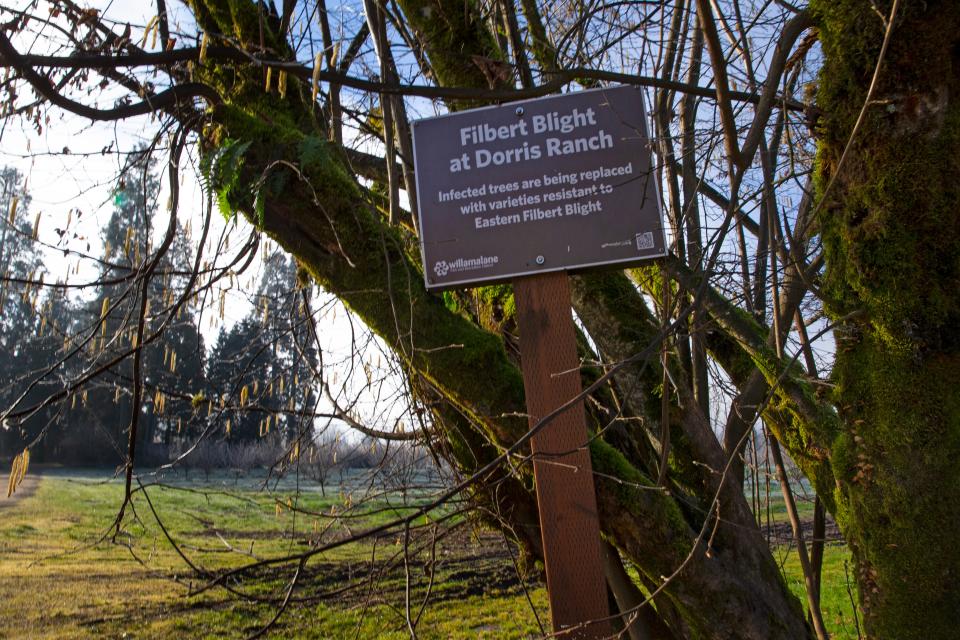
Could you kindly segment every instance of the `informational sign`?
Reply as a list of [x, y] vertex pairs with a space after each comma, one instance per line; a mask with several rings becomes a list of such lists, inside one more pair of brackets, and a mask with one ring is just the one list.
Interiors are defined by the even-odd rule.
[[413, 124], [414, 150], [421, 239], [427, 289], [438, 289], [477, 285], [535, 273], [629, 263], [666, 254], [657, 179], [652, 167], [642, 95], [637, 87], [621, 86], [577, 92], [461, 112], [418, 121]]

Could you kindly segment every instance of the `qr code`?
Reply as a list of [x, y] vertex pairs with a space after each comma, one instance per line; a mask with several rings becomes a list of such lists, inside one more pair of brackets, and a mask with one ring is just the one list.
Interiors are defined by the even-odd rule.
[[655, 246], [653, 234], [652, 232], [636, 233], [636, 242], [637, 250], [642, 250], [651, 249]]

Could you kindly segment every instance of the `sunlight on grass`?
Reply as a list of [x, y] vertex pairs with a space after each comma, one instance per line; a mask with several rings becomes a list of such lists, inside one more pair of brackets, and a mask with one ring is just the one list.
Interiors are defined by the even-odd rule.
[[[188, 597], [189, 587], [200, 583], [166, 542], [142, 495], [133, 504], [140, 521], [130, 520], [116, 544], [98, 541], [112, 522], [123, 491], [119, 483], [64, 477], [43, 477], [35, 494], [0, 510], [0, 619], [6, 621], [0, 637], [61, 638], [118, 637], [137, 638], [242, 638], [262, 627], [275, 613], [275, 605], [244, 602], [220, 589]], [[206, 493], [153, 486], [149, 495], [165, 524], [190, 556], [207, 568], [235, 566], [250, 559], [243, 553], [263, 557], [305, 550], [304, 540], [318, 529], [317, 519], [276, 507], [287, 502], [288, 494], [267, 495], [247, 489]], [[331, 602], [293, 604], [273, 632], [276, 638], [407, 638], [401, 570], [395, 566], [372, 587], [361, 584], [349, 598], [334, 598]], [[478, 588], [470, 572], [471, 581], [445, 580], [449, 573], [440, 562], [432, 600], [424, 610], [417, 629], [422, 638], [525, 637], [539, 635], [539, 627], [521, 590], [515, 587], [496, 595], [460, 596]], [[325, 571], [340, 567], [365, 568], [375, 556], [378, 567], [400, 552], [395, 540], [378, 540], [379, 549], [368, 543], [339, 548], [317, 557], [311, 582], [326, 585]], [[375, 513], [353, 527], [371, 526], [407, 512], [398, 499], [384, 498], [368, 505]], [[297, 507], [325, 513], [345, 499], [338, 492], [324, 497], [307, 491], [298, 499]], [[291, 572], [241, 588], [259, 596], [282, 594]], [[418, 615], [427, 579], [422, 571], [414, 581], [412, 616]], [[544, 620], [547, 605], [544, 589], [533, 586], [531, 596]]]
[[[833, 639], [838, 640], [857, 640], [856, 624], [851, 596], [856, 599], [856, 589], [852, 569], [852, 561], [849, 550], [841, 543], [827, 543], [825, 551], [822, 571], [821, 610], [825, 624]], [[779, 548], [776, 556], [782, 563], [789, 587], [804, 605], [804, 611], [808, 610], [802, 572], [795, 549]], [[844, 564], [848, 564], [848, 576], [845, 572]]]
[[[201, 584], [167, 542], [141, 494], [117, 542], [100, 540], [114, 518], [123, 492], [120, 484], [64, 473], [43, 476], [35, 493], [0, 509], [0, 619], [5, 621], [0, 638], [243, 638], [260, 629], [276, 612], [274, 604], [250, 602], [216, 588], [191, 597], [188, 590]], [[334, 519], [291, 512], [294, 493], [279, 485], [273, 493], [256, 491], [252, 483], [221, 484], [201, 490], [193, 483], [149, 487], [149, 496], [164, 522], [192, 560], [209, 569], [235, 567], [251, 559], [300, 552]], [[488, 532], [483, 543], [464, 526], [460, 536], [440, 541], [436, 555], [436, 578], [427, 607], [419, 614], [428, 581], [425, 562], [411, 564], [411, 617], [421, 616], [416, 630], [420, 638], [527, 638], [540, 636], [540, 628], [499, 538]], [[311, 560], [296, 596], [334, 592], [354, 579], [356, 587], [339, 595], [291, 604], [272, 633], [277, 638], [407, 638], [401, 541], [395, 535], [337, 548]], [[841, 544], [829, 544], [824, 565], [823, 612], [833, 638], [851, 640], [857, 638], [844, 569], [850, 555]], [[365, 505], [371, 514], [348, 524], [352, 531], [379, 524], [407, 512], [418, 496], [384, 496]], [[297, 498], [296, 507], [320, 514], [337, 513], [352, 498], [337, 490], [327, 492], [305, 491]], [[230, 585], [257, 597], [283, 595], [294, 568], [290, 566], [252, 582]], [[796, 553], [783, 546], [774, 551], [796, 596], [805, 599]], [[544, 587], [531, 583], [528, 591], [543, 625], [550, 625]], [[344, 533], [333, 528], [325, 540]]]

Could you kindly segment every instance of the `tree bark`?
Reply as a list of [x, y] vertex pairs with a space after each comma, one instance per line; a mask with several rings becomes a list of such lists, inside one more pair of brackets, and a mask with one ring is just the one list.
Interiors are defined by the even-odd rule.
[[820, 76], [819, 218], [827, 261], [825, 289], [831, 314], [839, 318], [856, 311], [856, 317], [842, 322], [836, 331], [835, 400], [846, 429], [833, 442], [830, 453], [836, 475], [835, 516], [853, 553], [866, 634], [871, 638], [936, 639], [955, 638], [960, 624], [960, 548], [955, 539], [960, 518], [960, 405], [955, 384], [960, 378], [960, 193], [956, 183], [960, 170], [960, 4], [950, 0], [882, 2], [875, 6], [891, 26], [890, 30], [869, 2], [818, 0], [814, 4], [826, 60]]

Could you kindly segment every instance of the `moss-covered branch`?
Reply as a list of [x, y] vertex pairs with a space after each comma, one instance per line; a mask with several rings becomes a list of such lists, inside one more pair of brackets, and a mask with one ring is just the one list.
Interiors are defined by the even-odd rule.
[[[751, 388], [751, 399], [763, 404], [763, 415], [777, 438], [788, 450], [793, 458], [824, 496], [828, 505], [832, 505], [833, 477], [829, 461], [829, 447], [842, 429], [841, 421], [829, 399], [820, 398], [797, 362], [781, 360], [768, 340], [768, 330], [762, 326], [748, 313], [737, 307], [709, 285], [701, 287], [702, 279], [676, 260], [667, 260], [665, 273], [675, 279], [688, 291], [695, 292], [713, 324], [738, 346], [739, 351], [727, 348], [713, 353], [742, 390]], [[750, 377], [757, 372], [762, 378], [758, 387]]]

